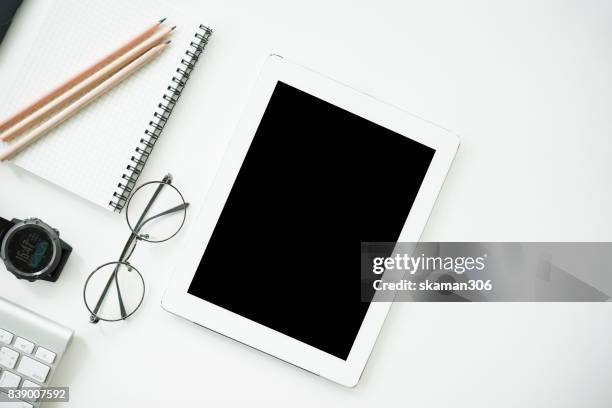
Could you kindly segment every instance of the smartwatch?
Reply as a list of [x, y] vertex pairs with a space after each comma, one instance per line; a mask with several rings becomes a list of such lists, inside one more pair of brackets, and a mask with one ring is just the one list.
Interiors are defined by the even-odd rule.
[[33, 218], [23, 220], [13, 219], [9, 221], [0, 217], [0, 257], [4, 262], [7, 270], [20, 279], [31, 281], [42, 280], [54, 282], [58, 279], [72, 251], [72, 247], [59, 238], [59, 231], [51, 227], [39, 219]]

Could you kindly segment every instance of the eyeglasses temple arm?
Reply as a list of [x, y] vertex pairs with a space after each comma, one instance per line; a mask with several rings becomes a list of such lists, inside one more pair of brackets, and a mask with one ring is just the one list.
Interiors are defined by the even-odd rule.
[[[165, 211], [146, 219], [139, 224], [139, 230], [147, 223], [153, 220], [162, 216], [171, 214], [186, 209], [189, 205], [189, 203], [184, 203]], [[134, 232], [138, 233], [138, 230]]]
[[[127, 315], [127, 314], [122, 297], [117, 275], [118, 275], [115, 271], [114, 273], [114, 279], [116, 286], [121, 315], [121, 318], [124, 319]], [[117, 266], [116, 271], [118, 268]]]
[[144, 220], [148, 212], [156, 200], [161, 191], [166, 184], [170, 184], [172, 179], [170, 175], [166, 175], [160, 184], [159, 184], [148, 203], [140, 217], [133, 230], [139, 231], [143, 224], [144, 224], [143, 220]]

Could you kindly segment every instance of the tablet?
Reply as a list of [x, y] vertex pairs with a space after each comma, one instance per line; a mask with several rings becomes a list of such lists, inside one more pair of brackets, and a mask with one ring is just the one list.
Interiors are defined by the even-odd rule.
[[190, 245], [180, 257], [162, 303], [163, 309], [319, 375], [350, 387], [357, 384], [391, 304], [362, 302], [360, 291], [359, 243], [369, 241], [418, 241], [458, 146], [458, 139], [446, 130], [277, 56], [271, 56], [267, 60], [195, 226]]

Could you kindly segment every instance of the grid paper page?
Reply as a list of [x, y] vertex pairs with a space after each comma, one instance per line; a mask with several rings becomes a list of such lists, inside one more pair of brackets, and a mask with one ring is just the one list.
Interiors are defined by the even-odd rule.
[[54, 3], [43, 23], [34, 46], [27, 56], [20, 72], [0, 109], [0, 117], [8, 116], [115, 49], [158, 20], [167, 16], [166, 24], [178, 26], [171, 36], [172, 43], [162, 54], [117, 86], [12, 159], [13, 163], [110, 210], [109, 204], [130, 160], [157, 108], [180, 63], [201, 22], [187, 18], [163, 0], [100, 1], [62, 0]]

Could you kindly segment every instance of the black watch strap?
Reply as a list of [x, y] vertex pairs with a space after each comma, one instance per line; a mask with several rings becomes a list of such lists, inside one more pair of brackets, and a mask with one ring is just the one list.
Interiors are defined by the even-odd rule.
[[4, 219], [0, 217], [0, 243], [2, 242], [5, 236], [9, 229], [13, 227], [15, 225], [14, 222]]

